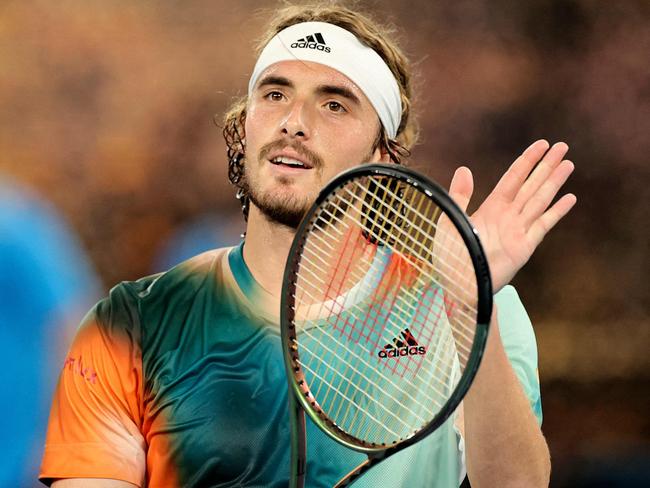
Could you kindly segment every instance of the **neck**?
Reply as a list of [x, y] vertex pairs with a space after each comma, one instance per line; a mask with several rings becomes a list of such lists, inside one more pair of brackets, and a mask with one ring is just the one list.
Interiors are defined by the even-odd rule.
[[266, 218], [255, 206], [251, 204], [246, 231], [246, 237], [243, 252], [244, 259], [254, 278], [267, 292], [276, 297], [280, 296], [285, 265], [289, 250], [295, 234], [295, 230], [277, 223], [269, 222]]

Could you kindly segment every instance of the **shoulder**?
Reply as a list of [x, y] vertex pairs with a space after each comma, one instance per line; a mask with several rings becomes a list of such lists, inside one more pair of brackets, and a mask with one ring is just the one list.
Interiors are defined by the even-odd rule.
[[172, 293], [177, 294], [190, 293], [194, 292], [221, 271], [224, 257], [231, 248], [221, 248], [203, 253], [187, 260], [166, 271], [141, 278], [134, 281], [126, 281], [114, 286], [109, 295], [110, 302], [141, 302], [154, 300], [162, 296], [166, 296]]
[[222, 273], [223, 262], [230, 248], [220, 248], [203, 253], [185, 261], [164, 272], [146, 276], [136, 280], [122, 282], [112, 288], [107, 297], [98, 302], [89, 314], [102, 328], [119, 329], [139, 329], [144, 315], [150, 314], [152, 310], [164, 310], [190, 300], [209, 283], [213, 282], [215, 277]]

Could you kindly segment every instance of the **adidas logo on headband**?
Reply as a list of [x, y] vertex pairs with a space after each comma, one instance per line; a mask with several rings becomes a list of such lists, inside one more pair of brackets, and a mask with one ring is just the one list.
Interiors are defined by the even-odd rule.
[[326, 53], [330, 53], [331, 51], [330, 47], [327, 46], [323, 37], [321, 33], [316, 33], [312, 35], [308, 35], [303, 38], [298, 39], [298, 40], [291, 44], [290, 48], [305, 48], [318, 50]]

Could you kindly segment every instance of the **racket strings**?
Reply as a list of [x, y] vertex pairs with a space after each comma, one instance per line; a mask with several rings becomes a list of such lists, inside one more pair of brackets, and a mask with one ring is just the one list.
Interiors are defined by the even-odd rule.
[[[475, 316], [471, 316], [467, 312], [475, 311], [471, 306], [465, 307], [457, 308], [459, 314], [463, 315], [467, 320], [471, 324], [475, 323]], [[433, 277], [430, 279], [441, 288], [445, 290], [446, 294], [456, 299], [454, 303], [461, 303], [461, 297], [456, 293], [447, 289], [443, 284], [438, 281]], [[466, 325], [460, 320], [456, 324], [469, 332], [473, 337], [474, 328]], [[336, 250], [323, 241], [321, 237], [314, 233], [314, 238], [318, 239], [325, 245], [335, 252]], [[419, 276], [422, 274], [418, 273], [417, 281], [421, 285], [425, 286], [427, 285]], [[323, 232], [327, 232], [325, 230], [315, 225], [315, 227]], [[346, 223], [339, 221], [341, 225], [348, 227]], [[326, 267], [329, 264], [319, 258]], [[475, 289], [475, 283], [469, 283], [469, 286], [473, 284]], [[441, 276], [448, 278], [441, 272]], [[340, 233], [340, 235], [344, 235], [339, 231], [335, 231]], [[328, 258], [332, 256], [328, 254]], [[356, 276], [357, 280], [360, 276]], [[468, 338], [471, 342], [472, 338]], [[314, 256], [318, 256], [316, 253]]]
[[[441, 361], [437, 361], [434, 370], [438, 371], [437, 376], [433, 373], [429, 374], [431, 381], [429, 381], [421, 375], [418, 377], [419, 381], [412, 383], [416, 386], [426, 387], [421, 391], [426, 391], [426, 388], [433, 389], [433, 395], [425, 400], [434, 401], [435, 405], [440, 409], [441, 405], [439, 398], [443, 398], [449, 393], [444, 391], [451, 382], [451, 377], [447, 381], [447, 385], [441, 383], [440, 387], [437, 386], [436, 381], [441, 382], [440, 377], [447, 377], [446, 372], [443, 372], [440, 365]], [[307, 358], [311, 357], [318, 363], [323, 363], [320, 359], [323, 353], [328, 353], [331, 355], [335, 352], [325, 345], [323, 341], [319, 341], [321, 346], [319, 351], [312, 350], [308, 347], [304, 346], [310, 354]], [[342, 362], [346, 370], [341, 377], [349, 375], [351, 369], [354, 374], [359, 374], [360, 370], [354, 367], [351, 361], [346, 358], [339, 358], [339, 367]], [[330, 391], [326, 391], [324, 396], [321, 396], [320, 391], [323, 386], [322, 382], [311, 387], [316, 389], [314, 396], [318, 398], [320, 403], [326, 406]], [[412, 402], [416, 399], [405, 390], [401, 388], [394, 381], [389, 381], [391, 387], [398, 390], [397, 393], [409, 395]], [[361, 359], [364, 366], [375, 370], [376, 366], [362, 360], [362, 356], [357, 355], [357, 360]], [[347, 394], [352, 384], [354, 389], [358, 389], [354, 384], [348, 383], [342, 395], [347, 398]], [[414, 414], [423, 426], [425, 422], [420, 414], [411, 410], [410, 412]], [[334, 418], [338, 418], [342, 404], [339, 402], [339, 407], [334, 414]], [[348, 415], [349, 405], [343, 418], [337, 421], [344, 423]], [[359, 320], [355, 313], [348, 308], [348, 312], [352, 314], [353, 319]], [[427, 408], [422, 404], [421, 406], [427, 410], [430, 416], [433, 414], [431, 408]], [[332, 338], [334, 338], [325, 327], [322, 331]], [[454, 344], [450, 338], [451, 334], [447, 334], [448, 339], [446, 343]], [[384, 381], [388, 379], [386, 375], [381, 375]], [[369, 349], [364, 348], [365, 353], [370, 353]], [[306, 292], [312, 299], [316, 297]], [[348, 348], [346, 348], [348, 354], [352, 351]], [[431, 359], [427, 363], [434, 363]], [[309, 335], [314, 336], [310, 331]], [[342, 393], [337, 389], [337, 393]], [[403, 403], [399, 405], [403, 408]], [[334, 371], [339, 375], [338, 371]]]
[[[356, 359], [364, 366], [371, 368], [380, 378], [385, 380], [395, 387], [399, 388], [398, 384], [385, 375], [379, 370], [375, 371], [376, 365], [370, 363], [346, 346], [344, 342], [340, 342], [336, 344], [343, 347], [347, 353], [356, 354]], [[415, 377], [425, 385], [431, 385], [429, 379], [434, 381], [433, 386], [435, 388], [435, 382], [439, 383], [446, 387], [452, 379], [452, 375], [448, 374], [442, 379], [449, 379], [449, 382], [441, 381], [440, 375], [432, 376], [424, 379], [422, 374]], [[336, 340], [335, 336], [331, 334], [325, 325], [320, 327], [309, 327], [299, 328], [298, 333], [304, 333], [315, 339], [315, 337], [311, 330], [317, 330], [321, 333], [329, 336], [329, 338]], [[335, 354], [334, 351], [322, 342], [318, 342], [322, 349], [318, 352], [310, 350], [307, 346], [301, 344], [307, 351], [311, 353], [311, 357], [318, 361], [323, 361], [318, 354], [326, 351]], [[434, 365], [433, 360], [429, 359], [427, 365], [433, 365], [442, 375], [446, 375], [440, 368], [439, 362]], [[448, 342], [453, 339], [448, 333], [443, 346], [453, 345]], [[360, 344], [359, 346], [367, 355], [372, 355], [372, 352]], [[320, 391], [317, 386], [314, 396], [318, 397]], [[442, 347], [443, 350], [453, 351], [452, 347]], [[442, 390], [435, 391], [440, 394], [445, 394]], [[429, 400], [435, 400], [434, 396]], [[401, 391], [408, 394], [406, 390]], [[414, 401], [418, 401], [417, 400], [411, 396]], [[323, 397], [323, 402], [326, 398], [327, 397]]]
[[[402, 249], [396, 248], [397, 252], [406, 250], [415, 255], [421, 254], [423, 261], [433, 265], [434, 259], [438, 267], [451, 271], [456, 277], [449, 276], [441, 270], [438, 272], [444, 277], [450, 281], [448, 282], [459, 281], [458, 278], [467, 276], [456, 267], [452, 267], [442, 260], [436, 259], [435, 253], [413, 238], [408, 234], [399, 228], [395, 227], [402, 235], [406, 240], [410, 240], [419, 247], [420, 253], [412, 247], [403, 246]], [[434, 240], [438, 248], [441, 248], [446, 251], [446, 255], [450, 260], [454, 260], [459, 264], [463, 265], [463, 269], [467, 268], [469, 260], [469, 254], [466, 259], [462, 259], [454, 253], [454, 249], [446, 248], [443, 244], [447, 239], [448, 236], [454, 234], [451, 232], [441, 232], [433, 222], [430, 222], [431, 230], [436, 236], [441, 235], [441, 238]], [[454, 239], [455, 249], [466, 252], [462, 239]], [[416, 226], [413, 226], [424, 235], [427, 231]], [[476, 308], [470, 304], [466, 304], [471, 311], [476, 312]], [[464, 284], [470, 285], [475, 284], [474, 282], [468, 281]], [[366, 203], [355, 196], [362, 205]], [[362, 216], [362, 208], [356, 211]], [[459, 302], [464, 302], [459, 295], [458, 298]], [[385, 206], [387, 210], [391, 207]], [[401, 240], [401, 244], [405, 243]]]
[[[454, 325], [461, 325], [465, 330], [471, 334], [473, 333], [473, 329], [461, 323], [458, 323]], [[467, 353], [469, 352], [469, 348], [462, 343], [464, 342], [460, 342], [459, 345], [462, 345], [461, 349], [462, 349], [461, 353]], [[471, 343], [471, 338], [466, 334], [461, 334], [465, 341], [470, 341]], [[314, 256], [325, 264], [321, 257], [316, 254], [314, 254]], [[465, 354], [462, 354], [462, 360], [463, 364], [466, 360]], [[323, 243], [332, 250], [333, 250], [332, 246], [330, 246], [326, 243]], [[465, 314], [467, 319], [472, 320], [473, 320], [472, 317], [467, 316], [467, 314]], [[318, 279], [316, 275], [310, 271], [310, 273], [315, 277], [313, 278]], [[412, 295], [410, 297], [417, 300], [417, 298]], [[397, 308], [400, 309], [400, 305], [397, 305]], [[322, 285], [323, 284], [323, 280], [320, 280]], [[340, 222], [344, 225], [347, 225], [342, 222]], [[405, 312], [403, 309], [400, 311]], [[420, 279], [420, 283], [422, 284], [422, 282]], [[359, 277], [356, 278], [359, 279]], [[321, 302], [323, 302], [322, 299]]]
[[[457, 265], [460, 264], [465, 268], [467, 264], [467, 260], [462, 260], [454, 253], [454, 249], [450, 249], [443, 245], [450, 233], [441, 231], [434, 223], [436, 214], [426, 222], [431, 228], [426, 230], [412, 223], [409, 227], [418, 231], [420, 236], [435, 233], [436, 238], [432, 239], [426, 238], [421, 241], [417, 241], [416, 237], [405, 231], [398, 226], [391, 227], [401, 234], [402, 239], [396, 242], [395, 250], [403, 253], [408, 252], [407, 256], [414, 255], [420, 258], [420, 260], [432, 265], [435, 268], [442, 268], [438, 271], [445, 277], [447, 276], [441, 269], [446, 269], [452, 273], [457, 275], [454, 280], [465, 275], [460, 273], [465, 269], [459, 270]], [[450, 261], [455, 261], [456, 266], [453, 267], [442, 260], [436, 258], [436, 254], [433, 252], [434, 246], [426, 246], [426, 241], [432, 241], [438, 249], [442, 248], [445, 252]], [[452, 241], [458, 249], [458, 244], [462, 245], [462, 239], [459, 243], [457, 239]], [[387, 212], [391, 207], [385, 206]], [[387, 219], [393, 217], [388, 214]], [[424, 200], [427, 198], [422, 198], [419, 200]], [[450, 275], [449, 280], [453, 279]]]
[[[314, 237], [319, 238], [324, 245], [332, 250], [336, 252], [336, 249], [334, 248], [321, 238], [314, 235]], [[314, 224], [314, 228], [324, 233], [328, 231], [317, 224]], [[349, 229], [349, 225], [342, 221], [338, 220], [339, 223]], [[344, 236], [344, 234], [337, 230], [333, 230], [341, 236]], [[440, 275], [448, 279], [452, 279], [441, 272]], [[473, 307], [468, 307], [470, 311], [476, 311]], [[323, 262], [324, 266], [329, 266], [329, 263]], [[473, 283], [469, 282], [467, 283], [471, 285]], [[460, 301], [460, 297], [455, 297], [458, 298]], [[328, 212], [325, 209], [324, 212]], [[333, 215], [331, 216], [336, 218]]]
[[[367, 439], [371, 438], [377, 443], [391, 443], [385, 436], [368, 435], [360, 423], [354, 430], [354, 422], [350, 425], [346, 425], [350, 410], [367, 413], [369, 411], [363, 408], [359, 399], [351, 400], [350, 393], [360, 393], [370, 405], [378, 408], [385, 415], [376, 417], [378, 430], [385, 426], [389, 434], [396, 434], [395, 430], [390, 429], [392, 424], [401, 424], [399, 439], [405, 437], [425, 425], [442, 406], [449, 393], [450, 384], [437, 386], [435, 382], [426, 382], [427, 389], [420, 389], [420, 392], [434, 390], [435, 395], [420, 395], [421, 399], [384, 375], [380, 378], [376, 378], [373, 385], [375, 390], [390, 387], [393, 398], [391, 403], [401, 408], [395, 411], [385, 406], [384, 401], [373, 396], [365, 389], [350, 380], [351, 373], [361, 378], [369, 367], [373, 370], [377, 367], [361, 360], [360, 356], [347, 348], [348, 357], [340, 351], [335, 351], [321, 342], [319, 351], [314, 351], [303, 343], [301, 348], [311, 355], [312, 361], [301, 362], [301, 366], [318, 379], [316, 389], [313, 395], [336, 423], [357, 437]], [[321, 358], [324, 353], [336, 354], [337, 367], [333, 369], [331, 364]], [[320, 368], [321, 364], [336, 376], [333, 378]], [[328, 389], [324, 396], [319, 393], [324, 384]], [[344, 384], [345, 392], [335, 385], [337, 381]], [[354, 359], [362, 363], [359, 368], [353, 364]], [[404, 422], [405, 413], [409, 414], [410, 422]], [[324, 329], [323, 333], [334, 339], [335, 337]], [[345, 404], [345, 413], [341, 417], [341, 410]], [[343, 364], [344, 372], [339, 371]], [[441, 369], [439, 363], [435, 369]], [[329, 398], [330, 392], [335, 398]], [[412, 383], [412, 387], [420, 386]], [[308, 333], [312, 338], [314, 333]], [[440, 363], [449, 360], [443, 359]], [[329, 382], [325, 377], [330, 377]], [[333, 405], [336, 411], [332, 411]], [[365, 365], [364, 370], [360, 369]]]
[[[344, 309], [353, 319], [361, 321], [360, 315], [364, 315], [364, 310], [361, 304], [354, 300], [358, 297], [349, 295], [343, 299], [339, 296], [337, 300], [328, 300], [327, 302], [331, 304], [329, 310], [330, 316], [335, 316]], [[414, 307], [409, 310], [402, 309], [400, 302], [396, 302], [393, 307], [409, 317], [413, 316], [417, 317], [417, 311]], [[309, 298], [315, 301], [321, 299], [321, 297], [317, 297], [303, 289], [303, 294], [307, 294]], [[396, 332], [409, 327], [410, 322], [401, 324], [397, 323], [398, 326]], [[361, 332], [360, 338], [371, 339]], [[320, 278], [314, 277], [321, 284], [326, 284]], [[403, 304], [408, 307], [412, 307], [410, 303], [406, 302]], [[303, 252], [304, 259], [309, 262], [305, 252]], [[300, 302], [305, 297], [301, 297]], [[335, 328], [337, 324], [332, 324]], [[419, 297], [415, 299], [421, 300]], [[349, 301], [353, 302], [351, 305]]]
[[[303, 258], [309, 264], [317, 267], [318, 265], [305, 256], [307, 252], [315, 258], [326, 264], [319, 255], [327, 255], [328, 258], [332, 256], [323, 251], [318, 254], [314, 253], [310, 248], [306, 247], [303, 251]], [[471, 341], [474, 332], [474, 328], [467, 325], [459, 321], [456, 323], [471, 335], [464, 334], [463, 337]], [[304, 267], [304, 271], [310, 274], [313, 278], [321, 284], [327, 286], [326, 280], [318, 275], [308, 267]], [[351, 273], [350, 276], [359, 282], [361, 282], [364, 278], [363, 274]], [[413, 299], [417, 300], [418, 298], [412, 294], [408, 288], [404, 288], [403, 293]], [[416, 279], [423, 289], [431, 285], [423, 281], [423, 279], [418, 277]], [[471, 324], [474, 319], [472, 316], [468, 315], [466, 311], [462, 310], [459, 312], [464, 315]], [[369, 268], [372, 264], [366, 259], [362, 257], [360, 258]], [[442, 290], [442, 285], [432, 278], [433, 283], [440, 286]], [[463, 347], [466, 352], [470, 351], [467, 347]], [[325, 296], [326, 300], [328, 298], [332, 299], [333, 297]], [[314, 238], [318, 239], [320, 238], [314, 234]], [[321, 300], [320, 303], [326, 303]], [[320, 301], [317, 297], [316, 301]]]
[[[426, 424], [431, 417], [435, 412], [415, 397], [408, 392], [403, 390], [401, 392], [409, 396], [410, 400], [418, 404], [421, 408], [417, 411], [413, 410], [407, 403], [403, 403], [398, 400], [395, 401], [402, 409], [399, 415], [387, 407], [379, 400], [373, 396], [366, 390], [353, 383], [345, 382], [346, 388], [350, 386], [367, 399], [369, 403], [379, 407], [386, 415], [382, 418], [373, 417], [373, 419], [379, 427], [385, 427], [388, 432], [393, 435], [398, 434], [389, 428], [390, 420], [395, 420], [404, 427], [399, 435], [401, 437], [409, 433], [413, 430], [413, 424], [403, 420], [405, 410], [411, 413], [422, 426]], [[355, 405], [355, 411], [370, 414], [368, 409], [364, 409], [358, 400], [353, 400], [349, 398], [349, 389], [344, 392], [334, 385], [334, 380], [329, 381], [321, 377], [321, 382], [326, 384], [329, 387], [328, 392], [333, 391], [347, 401], [345, 402], [339, 402], [339, 409], [331, 417], [341, 419], [336, 423], [341, 426], [354, 435], [359, 433], [348, 427], [346, 429], [346, 419], [350, 410], [350, 406]], [[317, 370], [308, 365], [303, 366], [314, 375], [318, 375]], [[344, 404], [348, 407], [343, 417], [340, 416], [340, 409]], [[337, 370], [332, 371], [344, 379], [348, 379], [346, 375]], [[349, 367], [354, 371], [362, 375], [362, 372], [352, 366]], [[322, 399], [322, 405], [326, 405], [328, 400]], [[424, 410], [425, 416], [421, 415]], [[310, 350], [306, 346], [305, 350]], [[313, 396], [317, 397], [318, 393]]]
[[[455, 344], [452, 334], [447, 328], [438, 334], [446, 337], [438, 342], [441, 353], [425, 356], [425, 365], [429, 366], [413, 378], [412, 385], [420, 388], [426, 392], [429, 387], [434, 395], [427, 396], [425, 400], [434, 402], [439, 409], [443, 404], [437, 399], [449, 394], [446, 390], [455, 381], [455, 375], [448, 368], [442, 369], [448, 362], [447, 358], [439, 359], [446, 352], [450, 355], [456, 355]], [[419, 402], [407, 390], [401, 389], [397, 383], [384, 374], [380, 370], [376, 370], [376, 365], [369, 363], [362, 354], [356, 354], [343, 342], [336, 344], [344, 347], [344, 352], [355, 355], [355, 359], [363, 366], [369, 368], [390, 386], [409, 396], [412, 401]], [[302, 346], [310, 353], [303, 362], [312, 359], [318, 362], [322, 362], [322, 353], [329, 353], [336, 356], [336, 353], [322, 341], [317, 342], [321, 347], [320, 351], [313, 350], [302, 343]], [[330, 339], [336, 340], [329, 330], [330, 323], [319, 326], [305, 327], [298, 323], [297, 332], [307, 334], [314, 339], [313, 330], [317, 329], [319, 333], [328, 335]], [[327, 392], [324, 397], [319, 396], [322, 385], [318, 384], [315, 388], [314, 396], [320, 398], [319, 402], [326, 403]], [[347, 368], [351, 368], [356, 373], [360, 373], [348, 359], [341, 359]], [[372, 351], [358, 343], [359, 348], [368, 356], [374, 355]], [[347, 311], [354, 319], [358, 319], [353, 310], [348, 307]], [[433, 357], [437, 358], [435, 363]], [[431, 413], [430, 409], [426, 410]]]
[[[468, 332], [472, 333], [473, 331], [473, 329], [466, 326], [464, 326], [464, 324], [460, 324], [458, 325], [463, 325], [464, 330], [465, 328]], [[337, 218], [335, 215], [331, 214], [329, 215], [335, 219]], [[468, 316], [465, 314], [470, 321], [474, 319], [473, 318]], [[339, 224], [340, 223], [347, 226], [346, 224], [339, 220]], [[327, 245], [332, 250], [333, 250], [332, 246]], [[423, 200], [425, 199], [420, 199], [420, 204]], [[469, 339], [465, 334], [465, 339]], [[367, 202], [367, 198], [364, 202], [365, 203]], [[469, 350], [465, 347], [464, 349], [467, 350]], [[341, 235], [342, 235], [340, 232], [338, 233]], [[392, 194], [395, 196], [397, 195]], [[337, 230], [335, 229], [334, 229], [335, 231]], [[467, 358], [462, 358], [465, 359]]]
[[[356, 405], [359, 410], [378, 425], [389, 432], [392, 435], [396, 437], [400, 437], [400, 434], [393, 431], [387, 426], [385, 421], [378, 419], [374, 416], [366, 409], [361, 408], [358, 401], [349, 398], [336, 387], [325, 379], [321, 377], [320, 381], [330, 387], [329, 391], [334, 391], [341, 397], [346, 400], [348, 405]], [[357, 387], [358, 391], [367, 397], [371, 401], [377, 404], [395, 419], [402, 423], [410, 430], [411, 426], [402, 420], [402, 418], [398, 416], [385, 407], [382, 403], [373, 398], [371, 395], [361, 388]], [[319, 374], [306, 365], [303, 365], [304, 368], [315, 376]], [[345, 428], [345, 421], [336, 424]]]
[[[404, 226], [410, 229], [415, 229], [419, 232], [415, 236], [403, 230], [401, 225], [391, 225], [390, 229], [398, 231], [405, 237], [419, 246], [425, 255], [425, 258], [430, 257], [430, 252], [428, 248], [425, 244], [434, 240], [430, 237], [431, 230], [436, 231], [435, 221], [441, 210], [436, 205], [433, 216], [426, 215], [406, 202], [402, 201], [397, 209], [392, 205], [387, 204], [384, 200], [376, 203], [383, 208], [384, 213], [382, 218], [385, 222], [389, 222], [394, 218], [401, 218], [404, 210], [410, 211], [415, 216], [410, 218], [407, 225]], [[351, 197], [362, 205], [361, 213], [363, 214], [369, 209], [368, 199], [361, 199], [348, 188], [342, 189], [349, 193]], [[426, 200], [429, 205], [433, 202], [422, 194], [418, 194], [420, 205]], [[432, 228], [425, 230], [416, 224], [417, 218]], [[394, 199], [399, 198], [399, 194], [393, 192], [387, 188], [386, 193]], [[392, 243], [398, 245], [405, 244], [403, 240], [394, 240]], [[413, 237], [423, 237], [425, 242], [418, 242]], [[358, 190], [364, 187], [359, 183], [355, 182]], [[412, 252], [419, 253], [411, 248], [407, 249]], [[456, 257], [451, 255], [452, 258]]]
[[[397, 301], [392, 305], [396, 310], [407, 315], [411, 315], [418, 310], [412, 302], [414, 300], [421, 301], [421, 298], [414, 295], [410, 290], [406, 289], [402, 293], [413, 300], [409, 301], [404, 300]], [[328, 301], [320, 303], [329, 303], [336, 304], [338, 308], [343, 308], [343, 304], [340, 303], [341, 296], [334, 298], [325, 296], [324, 298]], [[306, 267], [304, 271], [305, 271], [311, 275], [316, 282], [322, 285], [327, 285], [324, 279], [318, 276]], [[303, 259], [309, 264], [314, 264], [306, 254], [313, 252], [309, 249], [305, 248], [303, 252]], [[459, 343], [459, 346], [463, 349], [458, 354], [468, 354], [472, 351], [463, 343]], [[351, 313], [354, 308], [359, 308], [362, 313], [365, 312], [361, 309], [359, 304], [355, 304], [346, 309]], [[323, 297], [316, 297], [312, 294], [307, 295], [315, 301], [323, 300]], [[369, 278], [366, 276], [354, 275], [359, 281]], [[333, 308], [325, 311], [335, 315], [338, 311]], [[461, 334], [461, 336], [467, 340], [471, 340], [473, 338], [466, 334]], [[398, 333], [405, 328], [408, 328], [409, 323], [404, 323], [404, 327], [395, 331]], [[463, 324], [467, 331], [471, 333], [474, 331], [464, 324]], [[303, 297], [298, 297], [298, 302], [302, 302]], [[403, 306], [410, 307], [411, 310], [404, 309]], [[306, 295], [309, 292], [303, 291]], [[463, 359], [468, 359], [464, 355]], [[345, 297], [345, 299], [350, 297]]]
[[[445, 293], [455, 299], [453, 304], [460, 313], [468, 310], [473, 313], [474, 317], [464, 313], [465, 317], [469, 320], [470, 323], [475, 323], [476, 310], [474, 306], [467, 303], [457, 290], [464, 289], [471, 295], [476, 296], [476, 283], [473, 281], [467, 281], [464, 283], [458, 283], [452, 290], [443, 283], [435, 281], [447, 292]], [[443, 270], [439, 270], [439, 275], [446, 279], [447, 283], [453, 283], [461, 281], [448, 275]], [[422, 249], [426, 255], [424, 259], [430, 262], [433, 260], [433, 254], [427, 249]], [[461, 249], [465, 255], [465, 265], [471, 264], [466, 248], [463, 246]], [[453, 239], [456, 244], [463, 245], [462, 239]], [[441, 264], [444, 268], [444, 260], [437, 259], [437, 264]], [[431, 225], [435, 233], [436, 227], [431, 219]], [[414, 254], [417, 252], [411, 248], [407, 249]], [[396, 251], [402, 252], [406, 249], [396, 249]], [[453, 268], [452, 271], [458, 272], [457, 268]], [[426, 232], [424, 229], [418, 229], [422, 232]], [[411, 238], [406, 233], [405, 238]], [[449, 252], [444, 256], [449, 258]], [[420, 195], [424, 198], [430, 201], [427, 197]], [[473, 333], [473, 326], [469, 328]], [[462, 326], [462, 321], [457, 325]], [[442, 235], [446, 238], [447, 233]], [[432, 277], [433, 281], [436, 278]]]
[[[437, 248], [441, 248], [447, 252], [446, 257], [464, 266], [460, 269], [453, 267], [450, 270], [459, 277], [466, 277], [465, 271], [468, 263], [468, 259], [462, 259], [454, 251], [466, 251], [462, 239], [453, 239], [453, 248], [447, 248], [442, 244], [447, 241], [449, 236], [454, 235], [458, 235], [457, 232], [449, 232], [441, 231], [435, 223], [435, 218], [430, 218], [418, 213], [409, 203], [403, 203], [407, 208], [412, 211], [431, 227], [431, 229], [426, 230], [416, 225], [413, 221], [408, 225], [419, 231], [420, 235], [427, 236], [433, 232], [436, 237], [441, 236], [441, 239], [431, 239]], [[423, 259], [432, 264], [436, 261], [437, 265], [444, 268], [451, 268], [445, 261], [437, 259], [434, 252], [422, 243], [417, 241], [399, 227], [391, 227], [401, 233], [403, 237], [420, 247], [418, 251], [411, 247], [405, 249], [417, 255], [422, 255]], [[360, 199], [352, 192], [348, 188], [344, 188], [351, 196], [363, 205], [367, 205], [366, 202]], [[382, 202], [379, 203], [384, 206], [385, 211], [394, 213], [394, 209]], [[432, 202], [429, 198], [422, 194], [419, 194], [420, 199]], [[358, 182], [354, 182], [359, 188], [363, 188]], [[394, 198], [398, 197], [398, 194], [390, 193]], [[405, 245], [404, 241], [400, 240], [398, 243]], [[360, 209], [359, 213], [364, 213]], [[472, 311], [476, 311], [475, 306]], [[439, 211], [439, 207], [435, 208]]]
[[[459, 322], [457, 317], [452, 322], [446, 301], [434, 295], [427, 305], [425, 297], [434, 286], [451, 295], [444, 282], [458, 282], [463, 269], [473, 268], [469, 257], [457, 256], [460, 250], [467, 252], [462, 240], [440, 230], [440, 208], [419, 191], [374, 180], [369, 188], [353, 181], [354, 188], [343, 187], [337, 194], [349, 197], [328, 200], [312, 223], [315, 232], [309, 233], [299, 262], [299, 278], [296, 283], [295, 313], [319, 304], [318, 317], [328, 316], [327, 324], [313, 327], [308, 319], [297, 325], [296, 344], [300, 352], [300, 362], [315, 398], [333, 422], [362, 439], [378, 439], [373, 442], [390, 444], [390, 436], [402, 438], [424, 426], [442, 407], [455, 387], [467, 360], [475, 329], [469, 326], [476, 311], [471, 305], [456, 308], [455, 315], [464, 315], [468, 323]], [[416, 361], [411, 357], [375, 358], [376, 352], [386, 340], [398, 346], [399, 336], [415, 326], [431, 329], [430, 339], [437, 335], [435, 355], [428, 351]], [[369, 242], [377, 242], [402, 258], [407, 267], [394, 266], [388, 273], [373, 271], [378, 276], [370, 276], [373, 265], [358, 239], [350, 239], [356, 227], [358, 237], [364, 235], [366, 248]], [[384, 293], [378, 300], [367, 302], [373, 291], [363, 289], [364, 282], [388, 282], [373, 293]], [[415, 364], [414, 377], [407, 380], [396, 369], [401, 360], [406, 369]], [[443, 249], [448, 260], [438, 263], [434, 251]], [[461, 286], [470, 290], [477, 283], [467, 280]], [[342, 292], [346, 282], [360, 287]], [[363, 338], [377, 349], [365, 348]], [[333, 279], [325, 278], [334, 265]], [[433, 347], [418, 333], [421, 343]], [[440, 310], [430, 317], [434, 305]], [[414, 323], [420, 314], [423, 324]], [[367, 361], [371, 355], [377, 364]], [[346, 325], [351, 330], [345, 338]], [[357, 301], [359, 294], [367, 296]], [[381, 329], [375, 329], [379, 319]], [[371, 334], [379, 338], [370, 340]]]
[[[435, 410], [430, 409], [424, 401], [429, 401], [434, 403], [438, 408], [442, 408], [442, 403], [434, 396], [419, 399], [388, 376], [380, 372], [382, 371], [377, 371], [377, 376], [406, 396], [424, 410], [430, 415], [434, 414]], [[349, 359], [341, 357], [330, 347], [319, 340], [318, 345], [322, 348], [318, 352], [311, 349], [304, 344], [300, 346], [309, 352], [314, 360], [328, 366], [321, 357], [322, 352], [328, 352], [337, 356], [348, 368], [342, 376], [347, 377], [345, 374], [351, 370], [355, 373], [362, 374], [364, 373], [361, 369], [357, 368]], [[434, 366], [442, 375], [446, 375], [450, 381], [446, 383], [440, 380], [438, 375], [431, 378], [435, 380], [435, 383], [425, 382], [427, 386], [431, 385], [437, 394], [443, 398], [449, 393], [438, 388], [437, 382], [444, 387], [448, 387], [453, 379], [453, 371], [448, 374], [441, 370], [440, 361]], [[354, 355], [353, 359], [357, 359], [361, 366], [366, 366], [374, 371], [376, 366], [370, 363], [357, 354], [342, 342], [335, 345], [341, 346], [347, 354]], [[327, 403], [327, 393], [322, 398], [320, 395], [320, 387], [323, 386], [319, 384], [314, 393], [314, 397], [319, 398], [322, 404]], [[336, 339], [329, 331], [327, 327], [322, 327], [319, 332], [326, 335], [331, 339]], [[301, 331], [310, 337], [316, 339], [314, 332], [310, 332], [316, 328], [312, 328]], [[453, 354], [452, 349], [443, 347], [442, 349], [448, 351]], [[413, 410], [409, 410], [416, 415], [421, 415]], [[370, 352], [361, 345], [360, 347], [367, 352]], [[433, 361], [429, 359], [429, 364], [433, 365]], [[449, 342], [449, 335], [445, 340]], [[407, 405], [401, 405], [408, 409]], [[424, 417], [419, 417], [424, 421]], [[337, 370], [336, 374], [340, 374]]]

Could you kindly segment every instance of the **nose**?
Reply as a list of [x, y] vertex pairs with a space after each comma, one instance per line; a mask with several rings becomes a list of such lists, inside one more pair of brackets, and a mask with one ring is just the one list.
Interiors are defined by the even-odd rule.
[[305, 140], [309, 138], [310, 133], [309, 129], [307, 108], [304, 103], [296, 101], [295, 103], [291, 104], [287, 113], [281, 122], [280, 128], [283, 135], [293, 139], [294, 138]]

